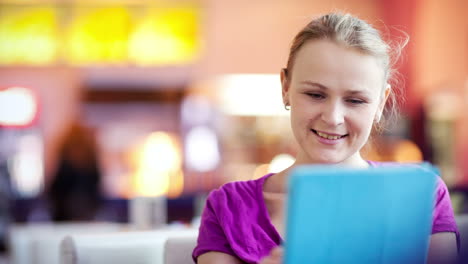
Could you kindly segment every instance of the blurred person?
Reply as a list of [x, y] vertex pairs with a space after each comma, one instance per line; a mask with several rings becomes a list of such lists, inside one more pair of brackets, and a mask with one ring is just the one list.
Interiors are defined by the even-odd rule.
[[98, 164], [96, 143], [94, 135], [90, 129], [75, 121], [67, 130], [62, 140], [59, 151], [59, 162], [53, 179], [48, 189], [47, 194], [51, 207], [51, 215], [53, 221], [89, 221], [94, 219], [101, 204], [101, 197], [100, 186], [101, 174]]
[[[303, 164], [335, 164], [356, 168], [361, 168], [403, 165], [365, 160], [361, 155], [361, 150], [368, 140], [372, 132], [381, 130], [386, 117], [394, 115], [397, 98], [390, 84], [394, 75], [392, 60], [396, 57], [407, 41], [401, 43], [395, 47], [395, 51], [380, 37], [380, 33], [365, 21], [348, 14], [331, 13], [313, 20], [297, 34], [293, 41], [286, 68], [281, 71], [282, 93], [285, 108], [291, 111], [291, 126], [295, 139], [300, 146], [294, 164], [284, 171], [274, 174], [268, 174], [256, 180], [228, 183], [210, 193], [203, 211], [197, 244], [193, 252], [193, 260], [201, 264], [220, 263], [260, 263], [265, 264], [282, 263], [283, 250], [281, 246], [285, 233], [285, 217], [284, 204], [287, 197], [287, 179], [292, 167]], [[447, 188], [444, 182], [438, 177], [432, 229], [428, 259], [429, 263], [450, 263], [456, 261], [459, 236]]]
[[7, 239], [7, 230], [11, 221], [10, 210], [12, 196], [8, 170], [6, 162], [7, 160], [5, 156], [0, 151], [0, 252], [5, 252], [5, 243]]

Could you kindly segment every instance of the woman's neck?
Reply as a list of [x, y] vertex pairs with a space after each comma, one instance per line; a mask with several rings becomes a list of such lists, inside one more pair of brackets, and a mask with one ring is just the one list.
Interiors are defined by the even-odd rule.
[[303, 165], [334, 165], [353, 168], [366, 168], [370, 166], [368, 162], [362, 158], [362, 157], [359, 152], [358, 152], [351, 156], [346, 159], [339, 162], [332, 163], [328, 163], [310, 158], [307, 154], [303, 153], [300, 152], [296, 157], [296, 161], [292, 167], [294, 166]]
[[293, 169], [297, 166], [302, 165], [335, 165], [354, 168], [367, 168], [371, 165], [367, 161], [363, 159], [359, 153], [340, 163], [328, 164], [299, 161], [299, 157], [294, 164], [286, 169], [269, 177], [265, 183], [263, 189], [265, 192], [280, 193], [287, 193], [287, 184], [289, 175]]

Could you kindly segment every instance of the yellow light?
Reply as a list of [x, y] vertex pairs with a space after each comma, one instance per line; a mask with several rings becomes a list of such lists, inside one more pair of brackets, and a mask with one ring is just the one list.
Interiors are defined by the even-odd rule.
[[26, 64], [41, 65], [54, 62], [57, 56], [58, 42], [58, 30], [57, 15], [55, 9], [51, 7], [26, 7], [2, 6], [0, 17], [0, 64]]
[[150, 8], [147, 14], [138, 22], [135, 30], [130, 37], [129, 46], [129, 58], [134, 62], [145, 65], [150, 64], [175, 64], [188, 63], [194, 61], [199, 54], [200, 46], [198, 31], [199, 18], [197, 9], [192, 7], [176, 7], [172, 8]]
[[67, 41], [67, 49], [64, 54], [69, 62], [74, 64], [93, 63], [124, 63], [127, 59], [127, 46], [128, 38], [132, 26], [131, 19], [128, 9], [121, 7], [101, 7], [97, 8], [85, 7], [77, 7], [75, 10], [75, 18], [68, 28]]
[[[132, 5], [119, 1], [113, 4], [96, 5], [80, 1], [68, 7], [58, 8], [49, 4], [37, 6], [15, 5], [2, 5], [0, 11], [0, 64], [24, 64], [41, 65], [54, 63], [60, 58], [71, 64], [126, 64], [130, 63], [144, 65], [185, 64], [194, 62], [200, 54], [201, 47], [200, 32], [200, 8], [193, 4], [152, 4]], [[59, 18], [66, 16], [65, 20], [60, 22]]]
[[137, 160], [137, 166], [134, 175], [132, 175], [135, 191], [135, 195], [142, 196], [154, 196], [167, 195], [170, 190], [172, 195], [179, 195], [183, 188], [183, 176], [181, 168], [182, 164], [181, 159], [180, 148], [175, 138], [166, 133], [160, 132], [153, 132], [146, 138], [141, 146], [137, 148], [136, 156]]
[[12, 87], [0, 92], [0, 125], [9, 126], [27, 126], [33, 121], [36, 116], [37, 110], [37, 103], [34, 95], [31, 90], [26, 88], [20, 87]]

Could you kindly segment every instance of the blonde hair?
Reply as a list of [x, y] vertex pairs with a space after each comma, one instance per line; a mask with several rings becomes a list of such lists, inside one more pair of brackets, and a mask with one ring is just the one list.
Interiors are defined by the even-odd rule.
[[400, 56], [401, 51], [408, 42], [409, 38], [406, 34], [404, 40], [399, 43], [395, 43], [393, 48], [385, 41], [381, 37], [380, 32], [368, 23], [350, 14], [330, 13], [314, 19], [301, 30], [294, 38], [290, 50], [287, 65], [285, 71], [288, 82], [291, 78], [294, 61], [297, 53], [300, 49], [307, 41], [324, 39], [328, 39], [336, 42], [356, 49], [361, 52], [374, 56], [380, 63], [384, 72], [384, 80], [382, 90], [382, 95], [388, 84], [395, 84], [390, 92], [384, 111], [382, 118], [379, 122], [375, 122], [374, 127], [376, 131], [382, 131], [387, 123], [395, 120], [398, 116], [398, 104], [396, 98], [396, 89], [400, 88], [397, 85], [396, 71], [393, 67]]

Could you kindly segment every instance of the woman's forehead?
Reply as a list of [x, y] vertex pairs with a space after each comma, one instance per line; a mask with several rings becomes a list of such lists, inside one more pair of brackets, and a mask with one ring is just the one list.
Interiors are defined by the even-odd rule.
[[379, 62], [374, 56], [363, 53], [354, 48], [341, 45], [329, 40], [318, 40], [306, 42], [296, 54], [292, 70], [292, 82], [314, 82], [322, 84], [328, 87], [344, 86], [354, 90], [358, 90], [379, 87], [383, 87], [384, 75], [383, 69]]

